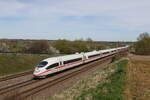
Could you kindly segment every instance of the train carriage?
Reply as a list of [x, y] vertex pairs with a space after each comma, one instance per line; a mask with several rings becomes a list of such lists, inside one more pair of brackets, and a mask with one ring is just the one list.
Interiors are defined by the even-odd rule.
[[54, 57], [46, 59], [40, 62], [35, 69], [34, 73], [33, 73], [35, 77], [44, 77], [49, 74], [50, 74], [63, 70], [79, 65], [83, 63], [83, 55], [81, 54], [72, 54], [74, 55], [69, 55], [57, 57]]
[[88, 52], [84, 54], [86, 58], [85, 61], [85, 63], [95, 60], [100, 58], [100, 52], [98, 51], [91, 51], [93, 52]]

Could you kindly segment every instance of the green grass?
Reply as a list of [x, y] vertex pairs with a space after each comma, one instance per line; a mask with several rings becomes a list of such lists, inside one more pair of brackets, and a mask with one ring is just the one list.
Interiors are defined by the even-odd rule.
[[26, 56], [17, 55], [19, 56], [15, 55], [0, 55], [0, 76], [11, 74], [18, 72], [24, 71], [27, 70], [33, 69], [36, 67], [34, 66], [38, 64], [37, 63], [45, 58], [48, 58], [48, 56], [30, 56], [24, 55]]
[[86, 100], [87, 98], [91, 98], [88, 100], [124, 100], [124, 97], [123, 92], [125, 87], [126, 75], [126, 68], [128, 61], [129, 60], [124, 60], [120, 61], [120, 62], [116, 64], [117, 70], [116, 69], [115, 73], [112, 74], [108, 77], [107, 78], [108, 82], [104, 83], [105, 84], [100, 84], [95, 88], [91, 88], [86, 91], [82, 92], [80, 96], [77, 97], [77, 100]]

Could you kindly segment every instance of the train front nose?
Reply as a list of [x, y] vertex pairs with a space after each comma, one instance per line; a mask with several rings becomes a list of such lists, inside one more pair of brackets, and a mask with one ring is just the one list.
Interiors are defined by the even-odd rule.
[[33, 73], [34, 76], [38, 76], [40, 72], [41, 72], [39, 68], [36, 67]]
[[34, 72], [33, 73], [34, 78], [45, 78], [46, 75], [44, 73], [45, 69], [43, 68], [37, 68], [39, 67], [35, 68]]

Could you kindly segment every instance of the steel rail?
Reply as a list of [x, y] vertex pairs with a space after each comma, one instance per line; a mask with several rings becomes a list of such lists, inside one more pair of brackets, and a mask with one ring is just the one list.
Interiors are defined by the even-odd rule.
[[5, 81], [16, 78], [30, 74], [34, 73], [33, 72], [33, 70], [31, 70], [29, 71], [21, 72], [16, 74], [10, 75], [3, 77], [0, 78], [0, 82]]

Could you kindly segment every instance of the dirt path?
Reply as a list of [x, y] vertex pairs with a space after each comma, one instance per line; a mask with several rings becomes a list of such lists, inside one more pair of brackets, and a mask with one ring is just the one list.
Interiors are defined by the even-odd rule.
[[129, 57], [130, 60], [128, 68], [127, 79], [128, 80], [127, 83], [127, 96], [128, 100], [150, 100], [150, 56], [139, 56], [130, 54]]

